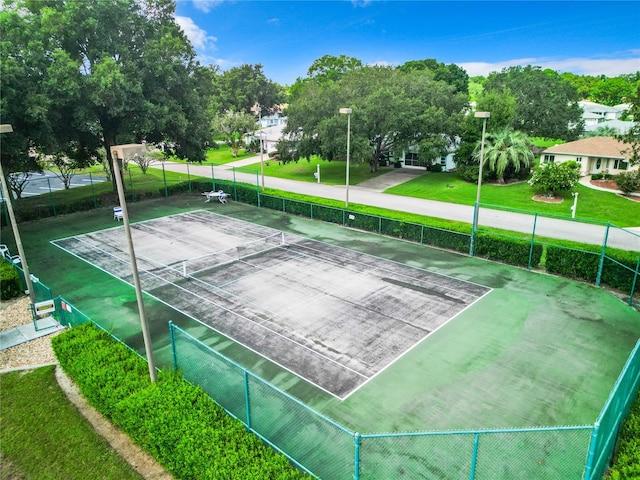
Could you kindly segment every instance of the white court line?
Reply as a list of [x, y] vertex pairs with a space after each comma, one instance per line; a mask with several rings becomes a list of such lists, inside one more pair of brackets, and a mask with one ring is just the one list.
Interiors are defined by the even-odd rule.
[[52, 190], [57, 191], [62, 190], [65, 188], [63, 187], [52, 187], [46, 186], [48, 187], [38, 187], [38, 189], [42, 190], [46, 190], [50, 191]]
[[[248, 322], [312, 353], [313, 355], [332, 363], [343, 369], [351, 372], [362, 378], [366, 379], [370, 378], [308, 347], [246, 317], [213, 302], [182, 287], [152, 273], [146, 270], [141, 271], [187, 293], [203, 301], [230, 313], [235, 316], [242, 318]], [[232, 340], [236, 343], [266, 359], [336, 398], [343, 400], [348, 397], [341, 397], [319, 385], [307, 378], [274, 360], [265, 354], [237, 340], [229, 334], [219, 330], [201, 320], [158, 297], [146, 291], [144, 293], [151, 297], [212, 330]], [[61, 246], [55, 243], [57, 239], [50, 242], [75, 257], [132, 287], [135, 286], [120, 277], [88, 261], [84, 258]], [[76, 237], [72, 236], [65, 239], [69, 239], [73, 238], [88, 245], [96, 251], [105, 253], [119, 262], [131, 266], [130, 262], [128, 262], [108, 252], [94, 246]]]

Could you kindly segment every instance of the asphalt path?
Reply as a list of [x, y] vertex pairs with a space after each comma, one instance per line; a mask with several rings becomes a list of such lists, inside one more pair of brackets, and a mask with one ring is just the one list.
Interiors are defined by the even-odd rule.
[[[480, 207], [478, 218], [478, 226], [492, 227], [524, 233], [530, 235], [535, 221], [535, 236], [569, 240], [602, 246], [606, 237], [608, 246], [627, 250], [640, 251], [640, 229], [627, 229], [609, 228], [605, 225], [590, 223], [583, 221], [572, 221]], [[388, 194], [371, 187], [349, 186], [349, 203], [360, 204], [469, 223], [473, 223], [473, 207], [469, 206]], [[302, 194], [344, 201], [346, 197], [346, 187], [312, 182], [305, 182], [265, 176], [264, 187]], [[232, 166], [249, 165], [260, 161], [258, 156], [215, 168], [215, 179], [234, 180], [241, 183], [256, 184], [256, 175], [233, 171]], [[189, 174], [211, 178], [211, 167], [189, 164], [188, 169]], [[187, 173], [187, 164], [165, 162], [165, 169], [172, 172]]]

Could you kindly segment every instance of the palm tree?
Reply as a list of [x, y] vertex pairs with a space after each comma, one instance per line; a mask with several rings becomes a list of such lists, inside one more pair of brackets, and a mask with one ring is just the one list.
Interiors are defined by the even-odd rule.
[[[495, 172], [498, 182], [504, 184], [504, 174], [508, 167], [512, 166], [515, 173], [519, 172], [521, 168], [529, 168], [534, 160], [534, 155], [531, 149], [531, 143], [526, 135], [522, 132], [513, 130], [508, 128], [493, 132], [488, 133], [485, 142], [484, 161], [488, 166], [491, 171]], [[479, 142], [474, 151], [473, 156], [479, 163], [480, 152], [481, 146]]]

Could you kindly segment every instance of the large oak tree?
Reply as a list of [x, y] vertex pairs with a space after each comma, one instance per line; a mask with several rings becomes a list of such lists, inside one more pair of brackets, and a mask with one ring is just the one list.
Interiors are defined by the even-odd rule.
[[[214, 72], [201, 66], [195, 59], [195, 52], [174, 18], [175, 2], [170, 0], [56, 0], [17, 0], [6, 2], [0, 16], [5, 38], [2, 44], [2, 122], [13, 123], [16, 131], [34, 126], [28, 133], [19, 133], [29, 137], [19, 148], [31, 146], [45, 152], [70, 150], [90, 155], [100, 143], [110, 160], [110, 147], [117, 144], [143, 141], [173, 143], [177, 155], [195, 161], [202, 160], [211, 135], [211, 112], [209, 108]], [[15, 75], [5, 76], [5, 64]], [[31, 102], [33, 108], [22, 108]]]

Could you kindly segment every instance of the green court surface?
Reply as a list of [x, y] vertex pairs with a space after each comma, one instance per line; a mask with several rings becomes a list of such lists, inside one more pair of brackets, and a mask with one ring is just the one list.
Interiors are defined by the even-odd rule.
[[[493, 290], [371, 379], [345, 401], [332, 396], [149, 297], [145, 299], [158, 366], [171, 368], [168, 321], [172, 321], [189, 333], [352, 431], [371, 433], [477, 429], [592, 424], [602, 408], [628, 356], [640, 335], [640, 314], [604, 290], [589, 285], [349, 229], [342, 227], [236, 203], [203, 205], [201, 196], [185, 196], [135, 203], [129, 207], [132, 222], [204, 208], [219, 213], [489, 287]], [[50, 244], [53, 240], [121, 225], [113, 220], [111, 207], [19, 225], [31, 272], [92, 319], [139, 351], [144, 352], [133, 288]], [[11, 231], [3, 229], [3, 243], [10, 243]]]

